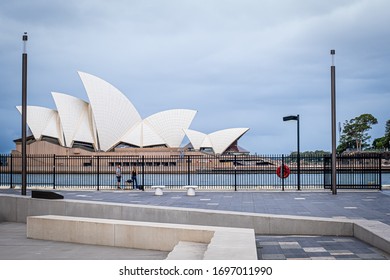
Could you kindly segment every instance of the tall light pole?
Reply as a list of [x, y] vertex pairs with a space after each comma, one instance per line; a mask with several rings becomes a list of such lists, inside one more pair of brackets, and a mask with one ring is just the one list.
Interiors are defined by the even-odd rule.
[[27, 121], [27, 53], [26, 46], [28, 38], [26, 31], [23, 36], [23, 43], [22, 66], [22, 187], [21, 194], [26, 196], [27, 176], [27, 153], [26, 149], [27, 147], [26, 143], [27, 143], [26, 139]]
[[335, 195], [337, 194], [337, 188], [336, 167], [336, 98], [335, 77], [335, 71], [334, 60], [335, 50], [331, 50], [330, 53], [332, 57], [331, 76], [331, 109], [332, 141], [332, 150], [331, 171], [331, 182], [332, 194]]
[[297, 176], [298, 176], [297, 180], [298, 190], [300, 190], [300, 138], [299, 117], [299, 113], [298, 115], [294, 115], [283, 117], [283, 121], [288, 121], [293, 120], [297, 121]]

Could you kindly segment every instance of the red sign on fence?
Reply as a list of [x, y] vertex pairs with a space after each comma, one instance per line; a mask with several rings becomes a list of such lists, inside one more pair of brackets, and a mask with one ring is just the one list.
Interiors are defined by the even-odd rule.
[[276, 171], [277, 176], [284, 179], [288, 177], [289, 176], [291, 172], [288, 166], [284, 164], [283, 167], [283, 177], [281, 173], [282, 173], [282, 166], [279, 166]]

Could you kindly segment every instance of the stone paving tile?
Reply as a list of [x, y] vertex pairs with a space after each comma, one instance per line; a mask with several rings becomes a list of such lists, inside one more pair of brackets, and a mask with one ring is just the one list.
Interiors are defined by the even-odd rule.
[[336, 258], [331, 256], [329, 257], [312, 257], [309, 259], [314, 260], [336, 260]]
[[305, 252], [312, 253], [327, 252], [325, 248], [321, 247], [303, 247], [303, 249]]
[[301, 247], [299, 243], [297, 242], [278, 242], [280, 247], [283, 249], [287, 250], [290, 249], [300, 249]]
[[263, 254], [261, 259], [268, 260], [285, 260], [286, 258], [287, 257], [283, 254]]
[[328, 250], [329, 253], [334, 256], [347, 255], [353, 255], [354, 253], [348, 250]]
[[369, 253], [365, 254], [357, 254], [355, 255], [361, 259], [370, 260], [379, 260], [384, 259], [380, 256], [377, 255], [379, 254], [372, 253]]

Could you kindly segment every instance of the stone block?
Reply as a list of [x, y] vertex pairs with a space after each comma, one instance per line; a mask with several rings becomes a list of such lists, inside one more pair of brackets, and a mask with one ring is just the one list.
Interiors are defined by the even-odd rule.
[[2, 195], [0, 193], [0, 222], [4, 222], [15, 221], [17, 220], [17, 197], [8, 196]]
[[57, 216], [50, 215], [46, 216], [31, 216], [27, 218], [27, 238], [77, 243], [84, 244], [114, 246], [114, 224], [100, 221], [98, 220], [93, 221], [82, 218], [74, 219], [73, 217]]
[[270, 217], [270, 234], [293, 235], [297, 234], [302, 235], [324, 235], [347, 236], [353, 236], [353, 222], [346, 220], [339, 220], [327, 218], [292, 216], [274, 215]]
[[381, 222], [377, 221], [361, 220], [356, 220], [354, 224], [354, 236], [359, 239], [375, 247], [379, 248], [389, 254], [390, 254], [390, 226]]

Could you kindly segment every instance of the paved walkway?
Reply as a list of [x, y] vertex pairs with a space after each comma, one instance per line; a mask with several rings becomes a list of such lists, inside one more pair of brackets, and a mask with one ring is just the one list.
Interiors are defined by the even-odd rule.
[[[336, 196], [327, 191], [294, 191], [278, 192], [274, 191], [258, 192], [224, 192], [198, 191], [194, 197], [188, 197], [184, 191], [165, 191], [163, 196], [155, 196], [153, 191], [95, 191], [55, 190], [68, 199], [149, 205], [222, 210], [257, 213], [325, 217], [377, 220], [390, 225], [390, 191], [345, 191], [339, 190]], [[259, 259], [390, 259], [389, 255], [354, 238], [348, 237], [310, 236], [261, 236], [256, 236]], [[6, 189], [2, 188], [0, 193], [20, 194], [20, 189]], [[89, 257], [77, 253], [69, 256], [76, 256], [81, 259]], [[3, 248], [0, 248], [0, 259], [4, 259]], [[152, 257], [164, 257], [151, 252]], [[4, 222], [0, 226], [0, 233], [3, 232]], [[30, 196], [30, 190], [26, 195]]]
[[[126, 190], [100, 191], [66, 191], [56, 190], [56, 192], [64, 195], [64, 199], [97, 201], [175, 207], [208, 209], [256, 213], [307, 216], [338, 218], [343, 217], [353, 219], [364, 219], [377, 220], [390, 225], [390, 190], [382, 191], [347, 191], [339, 190], [337, 195], [332, 195], [330, 191], [274, 191], [252, 192], [248, 191], [236, 192], [232, 191], [228, 192], [197, 191], [195, 197], [191, 197], [187, 196], [185, 191], [164, 191], [164, 196], [155, 196], [153, 191]], [[5, 193], [20, 194], [20, 190], [8, 189], [0, 189], [0, 193]], [[29, 189], [26, 196], [31, 196]]]
[[256, 236], [256, 240], [258, 251], [258, 255], [259, 259], [278, 260], [294, 259], [313, 260], [382, 260], [390, 259], [390, 255], [355, 238], [351, 237], [319, 236], [293, 236]]

